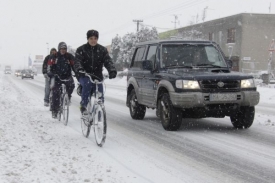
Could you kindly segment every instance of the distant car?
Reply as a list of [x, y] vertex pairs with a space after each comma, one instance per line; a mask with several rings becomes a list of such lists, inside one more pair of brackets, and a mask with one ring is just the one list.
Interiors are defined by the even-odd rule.
[[21, 77], [22, 79], [27, 78], [29, 78], [34, 79], [34, 75], [32, 71], [33, 70], [27, 69], [25, 69], [21, 71]]
[[4, 72], [6, 74], [11, 74], [11, 70], [9, 69], [5, 69]]
[[37, 75], [37, 71], [36, 70], [32, 70], [33, 73], [36, 77]]
[[16, 70], [14, 74], [16, 75], [14, 76], [18, 76], [16, 77], [21, 76], [21, 70]]

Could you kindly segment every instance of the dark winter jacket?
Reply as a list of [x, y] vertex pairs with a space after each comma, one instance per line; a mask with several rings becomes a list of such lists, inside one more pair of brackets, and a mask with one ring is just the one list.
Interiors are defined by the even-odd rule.
[[50, 55], [46, 56], [43, 62], [42, 69], [42, 73], [45, 74], [47, 73], [48, 62], [50, 58]]
[[83, 69], [88, 73], [97, 76], [98, 78], [92, 76], [93, 79], [103, 79], [103, 73], [102, 75], [103, 67], [103, 66], [107, 69], [109, 73], [113, 72], [117, 73], [116, 69], [110, 57], [106, 48], [101, 45], [97, 44], [96, 46], [91, 46], [87, 43], [77, 48], [75, 55], [75, 63], [74, 67], [76, 72], [81, 69]]
[[74, 60], [75, 60], [73, 55], [69, 53], [67, 53], [63, 55], [60, 54], [60, 52], [58, 52], [55, 54], [50, 56], [49, 60], [48, 61], [48, 65], [49, 67], [48, 72], [50, 72], [57, 75], [62, 79], [66, 79], [72, 76], [72, 69], [74, 72], [73, 64], [74, 66]]

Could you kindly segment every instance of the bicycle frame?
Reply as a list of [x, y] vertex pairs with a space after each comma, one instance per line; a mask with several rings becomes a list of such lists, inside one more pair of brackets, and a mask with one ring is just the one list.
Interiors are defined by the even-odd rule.
[[[63, 117], [63, 121], [66, 126], [68, 122], [68, 117], [69, 113], [68, 115], [69, 109], [68, 104], [65, 103], [65, 106], [68, 106], [66, 107], [64, 107], [64, 102], [64, 98], [67, 97], [66, 101], [68, 101], [68, 94], [66, 89], [66, 85], [63, 83], [61, 83], [60, 89], [61, 87], [61, 92], [59, 100], [59, 104], [58, 117], [59, 122], [61, 119], [61, 114]], [[51, 90], [53, 86], [54, 86], [55, 82], [55, 77], [53, 78], [51, 78], [51, 88], [50, 86]], [[65, 81], [70, 81], [66, 79], [60, 79], [60, 78], [58, 75], [53, 75], [56, 76], [59, 78], [59, 80], [64, 82]], [[67, 111], [67, 113], [64, 113], [64, 111]], [[67, 117], [63, 116], [66, 115]], [[52, 90], [51, 93], [52, 95]]]
[[[95, 139], [98, 146], [102, 147], [105, 141], [106, 137], [107, 126], [106, 113], [104, 105], [102, 101], [101, 96], [104, 94], [98, 91], [98, 84], [102, 84], [103, 82], [104, 81], [100, 82], [99, 81], [95, 79], [94, 81], [91, 77], [91, 76], [86, 73], [85, 72], [85, 76], [89, 77], [90, 81], [94, 84], [95, 84], [95, 92], [90, 91], [92, 92], [89, 98], [88, 107], [87, 105], [88, 114], [87, 116], [83, 115], [82, 114], [81, 123], [82, 131], [83, 135], [87, 138], [88, 137], [90, 132], [90, 128], [93, 127], [94, 131]], [[93, 97], [92, 93], [93, 94], [95, 95]]]
[[[92, 124], [90, 125], [94, 125], [93, 123], [95, 116], [98, 106], [98, 105], [100, 102], [102, 106], [102, 100], [100, 98], [100, 94], [102, 97], [102, 93], [100, 92], [99, 92], [98, 88], [98, 84], [102, 84], [104, 82], [100, 82], [97, 80], [93, 81], [90, 75], [86, 74], [85, 74], [88, 78], [89, 76], [90, 81], [94, 84], [95, 84], [96, 88], [95, 93], [92, 95], [96, 95], [94, 97], [94, 101], [92, 101], [93, 96], [91, 95], [89, 99], [89, 102], [87, 107], [88, 111], [88, 121]], [[104, 105], [103, 106], [104, 108]]]

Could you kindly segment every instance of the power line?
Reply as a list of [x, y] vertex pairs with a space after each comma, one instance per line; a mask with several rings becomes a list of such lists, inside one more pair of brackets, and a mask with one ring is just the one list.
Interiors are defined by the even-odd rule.
[[196, 1], [192, 0], [189, 0], [185, 2], [184, 2], [172, 7], [164, 9], [160, 11], [150, 14], [146, 16], [142, 17], [142, 19], [148, 19], [162, 14], [173, 10], [178, 8], [181, 7], [188, 5], [188, 3], [192, 3]]
[[176, 7], [166, 9], [151, 15], [152, 16], [146, 16], [141, 18], [144, 19], [148, 19], [157, 17], [165, 15], [172, 11], [174, 11], [180, 9], [185, 9], [198, 4], [201, 3], [208, 1], [209, 0], [201, 0], [197, 1], [192, 1]]
[[[207, 2], [209, 0], [190, 0], [172, 7], [162, 10], [158, 12], [147, 15], [148, 16], [141, 17], [141, 19], [149, 19], [165, 15], [172, 11], [173, 11], [183, 8], [181, 9], [185, 9], [198, 4], [201, 3]], [[120, 26], [116, 28], [102, 33], [104, 35], [111, 33], [113, 33], [115, 31], [123, 29], [130, 26], [131, 24], [131, 22], [126, 22], [128, 23], [123, 24]]]

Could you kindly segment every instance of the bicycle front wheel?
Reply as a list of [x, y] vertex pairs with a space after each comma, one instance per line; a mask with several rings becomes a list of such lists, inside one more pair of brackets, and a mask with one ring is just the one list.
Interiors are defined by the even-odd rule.
[[82, 117], [81, 118], [81, 127], [83, 136], [87, 138], [89, 137], [91, 125], [89, 121], [88, 122], [88, 118]]
[[69, 112], [69, 98], [67, 94], [65, 94], [63, 98], [62, 107], [61, 105], [62, 109], [62, 121], [65, 126], [67, 126], [68, 122]]
[[105, 108], [103, 104], [99, 104], [95, 112], [94, 121], [94, 129], [95, 139], [98, 146], [102, 147], [105, 141], [106, 137], [107, 128], [107, 124], [106, 113]]

